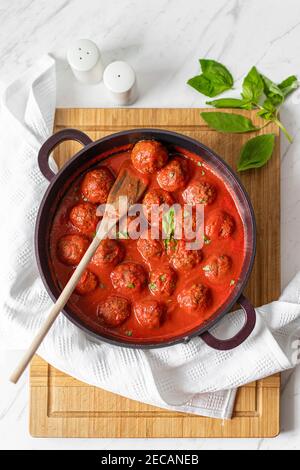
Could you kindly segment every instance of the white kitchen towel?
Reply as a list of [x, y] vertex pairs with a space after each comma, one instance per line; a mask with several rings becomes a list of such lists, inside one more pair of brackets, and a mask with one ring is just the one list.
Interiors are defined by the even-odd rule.
[[[296, 365], [298, 356], [300, 319], [300, 273], [282, 294], [281, 300], [257, 309], [257, 324], [250, 338], [235, 350], [223, 352], [213, 350], [197, 338], [187, 343], [167, 348], [150, 350], [131, 350], [92, 341], [61, 314], [38, 351], [41, 356], [56, 367], [85, 382], [134, 399], [168, 409], [227, 419], [231, 417], [236, 387]], [[55, 65], [53, 59], [47, 56], [21, 78], [5, 89], [0, 108], [0, 218], [1, 222], [0, 259], [0, 312], [0, 332], [1, 342], [14, 349], [26, 347], [43, 322], [51, 305], [50, 301], [40, 278], [34, 258], [33, 239], [34, 226], [39, 204], [48, 183], [40, 173], [37, 164], [37, 155], [40, 145], [52, 132], [55, 104]], [[226, 316], [214, 330], [214, 334], [225, 338], [243, 324], [243, 316], [240, 311]]]

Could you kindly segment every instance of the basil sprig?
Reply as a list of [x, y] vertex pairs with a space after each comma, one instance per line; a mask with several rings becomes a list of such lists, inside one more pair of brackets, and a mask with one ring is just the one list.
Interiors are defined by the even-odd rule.
[[249, 104], [249, 110], [254, 105], [259, 102], [264, 89], [264, 84], [260, 74], [257, 70], [255, 66], [251, 68], [251, 69], [245, 78], [243, 82], [241, 95], [245, 103]]
[[[218, 109], [227, 108], [238, 109], [257, 110], [257, 115], [267, 122], [260, 127], [256, 127], [251, 120], [239, 114], [232, 114], [217, 112], [206, 112], [201, 114], [206, 123], [212, 128], [220, 132], [232, 133], [249, 132], [259, 130], [273, 122], [279, 127], [290, 142], [292, 142], [292, 137], [279, 119], [279, 110], [282, 105], [290, 94], [300, 86], [296, 75], [289, 76], [278, 85], [260, 72], [253, 66], [243, 81], [241, 96], [240, 98], [232, 98], [228, 97], [209, 101], [206, 103]], [[246, 143], [241, 152], [238, 167], [239, 171], [262, 166], [269, 160], [272, 154], [274, 146], [275, 134], [269, 134], [256, 137]], [[218, 94], [210, 95], [203, 92], [199, 86], [198, 91], [208, 96], [215, 96]], [[214, 79], [210, 75], [210, 81], [214, 84]], [[229, 74], [228, 70], [223, 66]], [[223, 65], [218, 63], [219, 66]]]
[[170, 207], [170, 209], [163, 214], [162, 219], [162, 225], [163, 233], [164, 237], [163, 242], [166, 249], [174, 238], [176, 224], [175, 217], [175, 211], [174, 207]]
[[170, 239], [174, 236], [175, 228], [175, 211], [174, 207], [170, 207], [169, 211], [164, 212], [162, 218], [162, 227], [164, 235], [166, 239]]
[[291, 93], [298, 88], [299, 84], [296, 76], [290, 76], [279, 84], [277, 85], [268, 78], [262, 74], [262, 78], [264, 83], [264, 93], [266, 98], [262, 106], [257, 105], [260, 109], [257, 114], [264, 119], [268, 121], [273, 122], [278, 125], [283, 132], [287, 139], [292, 143], [292, 137], [279, 119], [278, 116], [280, 107]]
[[232, 88], [233, 84], [233, 78], [231, 74], [225, 66], [218, 62], [213, 60], [203, 59], [199, 59], [202, 74], [196, 76], [188, 80], [188, 84], [194, 88], [199, 92], [209, 97], [213, 97], [218, 95], [223, 92]]
[[[289, 95], [298, 88], [299, 84], [296, 76], [290, 76], [277, 85], [277, 84], [264, 75], [260, 74], [256, 68], [253, 66], [243, 81], [241, 97], [240, 99], [232, 98], [225, 98], [207, 102], [207, 104], [217, 108], [234, 108], [247, 109], [249, 110], [254, 109], [258, 110], [257, 115], [267, 121], [277, 124], [289, 141], [292, 142], [292, 137], [279, 119], [279, 109]], [[264, 101], [260, 104], [263, 96], [265, 97]]]

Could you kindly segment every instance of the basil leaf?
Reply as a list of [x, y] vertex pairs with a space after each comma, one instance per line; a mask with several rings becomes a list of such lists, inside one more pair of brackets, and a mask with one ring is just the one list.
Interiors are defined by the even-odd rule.
[[233, 85], [233, 78], [231, 74], [225, 66], [218, 62], [213, 60], [205, 59], [200, 59], [200, 64], [203, 74], [207, 77], [213, 78], [217, 78], [221, 81], [229, 87], [231, 88]]
[[264, 109], [261, 110], [256, 114], [266, 120], [272, 120], [274, 119], [274, 115], [273, 113], [268, 111]]
[[274, 105], [270, 99], [266, 99], [263, 104], [263, 109], [271, 113], [272, 113], [276, 112], [277, 108]]
[[213, 97], [219, 94], [223, 91], [224, 91], [222, 87], [220, 89], [217, 87], [215, 85], [211, 80], [207, 78], [203, 75], [199, 75], [192, 78], [188, 80], [187, 84], [189, 85], [199, 92], [206, 96]]
[[231, 114], [220, 112], [202, 112], [201, 115], [205, 122], [212, 128], [216, 130], [221, 132], [236, 133], [241, 133], [254, 131], [259, 128], [255, 127], [251, 120], [241, 115], [237, 114]]
[[278, 87], [282, 92], [285, 98], [291, 93], [299, 87], [299, 85], [297, 77], [293, 75], [294, 76], [290, 76], [281, 82], [278, 86]]
[[202, 70], [202, 74], [189, 79], [187, 83], [199, 92], [206, 96], [213, 97], [218, 95], [224, 91], [232, 88], [233, 84], [233, 78], [227, 68], [220, 63], [216, 61], [207, 59], [200, 59], [200, 65]]
[[216, 108], [235, 108], [246, 109], [250, 109], [252, 108], [251, 104], [248, 103], [241, 99], [233, 98], [222, 98], [224, 99], [220, 99], [206, 102], [206, 104], [210, 105]]
[[170, 240], [173, 236], [175, 232], [175, 211], [173, 207], [171, 207], [168, 211], [163, 214], [162, 221], [162, 228], [166, 239]]
[[286, 97], [296, 89], [298, 88], [299, 84], [296, 76], [293, 75], [288, 77], [279, 84], [277, 85], [268, 78], [266, 76], [262, 76], [264, 83], [264, 91], [269, 101], [271, 101], [273, 105], [277, 107], [282, 104]]
[[248, 74], [245, 78], [243, 82], [243, 87], [242, 96], [245, 101], [252, 103], [257, 104], [264, 90], [264, 84], [262, 79], [260, 75], [255, 66], [251, 68]]
[[238, 163], [238, 171], [244, 171], [253, 168], [258, 168], [264, 166], [271, 157], [274, 149], [275, 139], [275, 134], [265, 134], [253, 138], [246, 142], [246, 143], [242, 148], [240, 155], [240, 159]]
[[262, 78], [264, 83], [264, 92], [269, 101], [276, 107], [283, 103], [284, 98], [284, 95], [281, 89], [273, 82], [267, 77], [263, 75], [262, 74]]
[[277, 109], [276, 107], [268, 97], [264, 102], [263, 104], [263, 108], [257, 112], [257, 115], [267, 120], [272, 120], [272, 119], [276, 118], [276, 113]]

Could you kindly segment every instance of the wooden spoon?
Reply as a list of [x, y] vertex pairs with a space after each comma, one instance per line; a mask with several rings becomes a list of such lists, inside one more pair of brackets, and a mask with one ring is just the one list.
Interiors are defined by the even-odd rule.
[[[127, 204], [128, 208], [137, 202], [141, 197], [147, 186], [147, 181], [144, 179], [139, 179], [129, 164], [125, 162], [121, 168], [118, 176], [109, 194], [107, 202], [107, 207], [100, 225], [92, 242], [75, 270], [73, 274], [50, 311], [49, 315], [16, 368], [10, 377], [10, 382], [17, 383], [23, 373], [59, 314], [68, 301], [74, 290], [80, 278], [102, 240], [106, 237], [119, 220], [127, 214], [126, 207], [123, 213], [118, 206], [119, 197], [127, 197]], [[116, 216], [113, 221], [109, 215], [109, 206], [114, 208]]]

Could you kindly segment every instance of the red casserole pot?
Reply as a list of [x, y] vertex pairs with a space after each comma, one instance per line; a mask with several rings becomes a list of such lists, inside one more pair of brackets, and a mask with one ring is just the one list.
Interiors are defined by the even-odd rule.
[[[178, 146], [201, 157], [226, 184], [230, 189], [243, 222], [245, 235], [245, 248], [244, 261], [240, 278], [222, 307], [216, 311], [210, 319], [187, 333], [175, 336], [167, 340], [139, 342], [129, 338], [128, 340], [120, 339], [103, 332], [94, 331], [91, 326], [86, 325], [72, 310], [67, 304], [62, 312], [65, 316], [77, 326], [95, 339], [130, 348], [154, 348], [170, 346], [182, 342], [186, 342], [199, 335], [208, 346], [220, 350], [227, 350], [235, 348], [245, 341], [254, 329], [256, 321], [255, 309], [242, 293], [244, 289], [252, 269], [255, 255], [256, 241], [256, 227], [253, 209], [247, 193], [239, 180], [227, 164], [210, 149], [201, 143], [184, 135], [164, 130], [148, 129], [137, 129], [129, 130], [110, 135], [94, 142], [83, 132], [73, 129], [66, 129], [56, 133], [45, 142], [39, 151], [38, 160], [40, 170], [50, 183], [41, 203], [37, 218], [35, 232], [35, 250], [37, 262], [41, 277], [48, 293], [54, 302], [58, 298], [60, 291], [51, 273], [49, 262], [49, 234], [54, 215], [62, 197], [69, 186], [79, 175], [98, 164], [104, 152], [145, 139], [155, 139], [166, 145]], [[217, 339], [208, 331], [225, 315], [231, 310], [235, 303], [240, 303], [245, 315], [245, 323], [239, 332], [232, 338], [225, 340]], [[50, 168], [48, 162], [50, 154], [57, 145], [66, 140], [74, 140], [83, 144], [83, 148], [71, 158], [56, 175]]]

